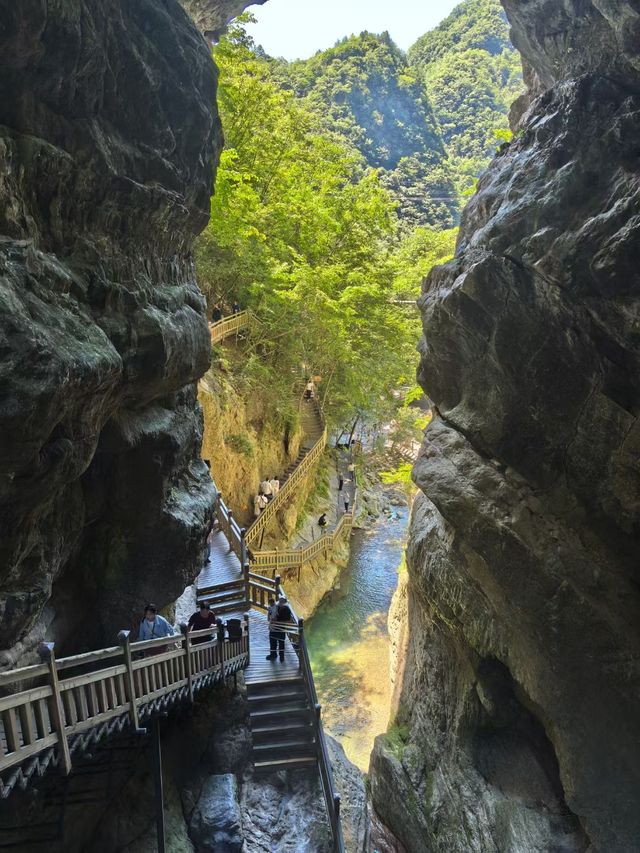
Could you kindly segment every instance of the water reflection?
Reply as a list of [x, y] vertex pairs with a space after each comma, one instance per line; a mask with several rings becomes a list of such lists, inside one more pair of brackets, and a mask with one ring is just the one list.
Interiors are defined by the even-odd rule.
[[306, 627], [309, 650], [319, 697], [322, 704], [325, 729], [342, 743], [349, 758], [363, 770], [367, 771], [370, 752], [376, 735], [386, 730], [390, 707], [389, 656], [389, 640], [387, 630], [387, 613], [397, 582], [397, 571], [403, 551], [408, 513], [407, 508], [398, 508], [391, 519], [381, 518], [370, 531], [356, 531], [352, 538], [349, 565], [341, 577], [341, 587], [325, 599]]

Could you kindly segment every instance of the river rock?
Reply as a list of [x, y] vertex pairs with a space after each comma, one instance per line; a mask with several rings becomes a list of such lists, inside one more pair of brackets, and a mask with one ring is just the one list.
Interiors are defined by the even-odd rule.
[[340, 813], [345, 847], [350, 853], [359, 853], [367, 850], [368, 825], [369, 817], [368, 812], [367, 793], [363, 775], [359, 769], [349, 761], [341, 744], [332, 737], [326, 737], [335, 788], [341, 799]]
[[244, 842], [242, 830], [237, 781], [233, 773], [210, 776], [205, 783], [191, 818], [189, 833], [198, 853], [240, 853]]
[[267, 777], [245, 780], [242, 789], [242, 818], [247, 850], [257, 853], [330, 853], [333, 849], [323, 796], [318, 776], [315, 772], [293, 771], [288, 774], [280, 772]]
[[413, 476], [423, 495], [416, 501], [409, 534], [407, 599], [408, 643], [403, 653], [394, 727], [376, 743], [370, 768], [374, 805], [410, 851], [594, 851], [625, 853], [638, 849], [640, 834], [640, 658], [637, 559], [640, 542], [640, 346], [637, 327], [640, 305], [640, 167], [636, 148], [640, 129], [640, 10], [632, 0], [504, 0], [515, 43], [525, 58], [530, 91], [514, 113], [521, 116], [513, 141], [494, 160], [465, 211], [454, 261], [430, 273], [419, 302], [424, 323], [419, 378], [435, 409]]

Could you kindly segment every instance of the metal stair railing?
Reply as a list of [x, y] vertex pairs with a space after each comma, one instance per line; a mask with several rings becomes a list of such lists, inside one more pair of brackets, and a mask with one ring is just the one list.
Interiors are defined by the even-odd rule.
[[0, 688], [7, 694], [0, 697], [0, 798], [6, 798], [16, 786], [25, 789], [33, 775], [41, 777], [49, 765], [58, 765], [65, 776], [72, 771], [72, 754], [84, 752], [96, 739], [121, 732], [129, 723], [136, 732], [147, 718], [178, 703], [193, 701], [194, 693], [235, 673], [249, 664], [249, 626], [246, 618], [239, 639], [220, 641], [210, 629], [141, 642], [130, 642], [130, 632], [122, 631], [118, 636], [120, 645], [56, 660], [52, 643], [40, 646], [43, 663], [0, 673]]

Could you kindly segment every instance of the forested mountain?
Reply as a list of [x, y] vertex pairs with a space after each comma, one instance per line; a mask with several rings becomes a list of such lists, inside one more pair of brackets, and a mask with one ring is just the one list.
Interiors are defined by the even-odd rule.
[[388, 32], [380, 35], [364, 32], [343, 39], [331, 49], [319, 52], [310, 59], [291, 63], [277, 62], [278, 74], [283, 84], [300, 97], [321, 120], [328, 131], [340, 134], [360, 152], [369, 166], [379, 168], [381, 181], [391, 192], [398, 205], [398, 216], [407, 228], [426, 224], [449, 228], [457, 221], [458, 201], [447, 163], [447, 153], [430, 100], [425, 89], [421, 69], [410, 68], [406, 55], [391, 41]]
[[305, 60], [288, 63], [282, 60], [273, 60], [277, 78], [319, 117], [327, 131], [341, 135], [361, 153], [370, 167], [380, 168], [381, 183], [389, 189], [398, 204], [398, 213], [405, 230], [421, 224], [448, 228], [456, 221], [464, 198], [508, 131], [508, 108], [522, 86], [519, 57], [509, 42], [508, 26], [499, 0], [464, 0], [439, 27], [419, 38], [406, 55], [394, 45], [387, 32], [380, 35], [365, 32], [344, 38], [333, 47]]
[[500, 142], [495, 132], [506, 133], [508, 93], [516, 83], [515, 60], [497, 0], [467, 0], [437, 29], [404, 54], [385, 33], [350, 36], [307, 60], [290, 63], [267, 56], [247, 35], [241, 18], [220, 41], [214, 53], [220, 72], [219, 104], [226, 142], [218, 171], [210, 225], [200, 239], [197, 258], [200, 283], [211, 303], [235, 301], [251, 307], [260, 324], [254, 352], [247, 348], [243, 376], [247, 389], [267, 385], [284, 410], [290, 401], [290, 379], [304, 363], [326, 378], [326, 409], [330, 420], [346, 421], [357, 413], [384, 420], [386, 410], [397, 408], [396, 388], [411, 382], [419, 327], [409, 304], [419, 294], [421, 277], [453, 253], [456, 222], [466, 193]]
[[519, 56], [510, 43], [508, 23], [499, 0], [464, 0], [438, 27], [419, 38], [407, 53], [412, 70], [423, 79], [447, 151], [450, 173], [462, 198], [472, 188], [479, 173], [484, 169], [499, 143], [508, 133], [508, 114], [510, 105], [522, 90], [522, 70]]

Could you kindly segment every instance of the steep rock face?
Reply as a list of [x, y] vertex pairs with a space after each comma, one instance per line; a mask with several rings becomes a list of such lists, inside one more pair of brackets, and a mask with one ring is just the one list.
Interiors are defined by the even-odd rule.
[[[180, 0], [183, 6], [187, 10], [203, 33], [214, 38], [224, 31], [227, 24], [244, 10], [248, 4], [243, 0]], [[263, 5], [267, 0], [255, 0], [251, 5]]]
[[514, 141], [495, 160], [466, 211], [455, 261], [433, 272], [424, 285], [420, 380], [439, 411], [428, 430], [414, 477], [425, 496], [417, 502], [410, 531], [408, 598], [409, 639], [397, 712], [398, 738], [379, 738], [372, 760], [373, 803], [410, 850], [592, 850], [626, 852], [638, 849], [640, 780], [640, 608], [637, 559], [640, 534], [640, 314], [640, 164], [637, 141], [640, 133], [640, 12], [635, 2], [603, 0], [558, 3], [505, 1], [515, 43], [525, 56], [533, 89]]
[[199, 455], [202, 426], [194, 385], [209, 363], [209, 340], [203, 300], [195, 281], [191, 250], [194, 236], [205, 226], [221, 134], [215, 106], [216, 75], [207, 45], [177, 0], [74, 0], [62, 4], [46, 0], [0, 0], [0, 293], [1, 386], [0, 431], [0, 648], [21, 654], [56, 620], [55, 637], [64, 642], [75, 629], [74, 646], [111, 639], [114, 625], [126, 627], [144, 597], [166, 603], [193, 577], [202, 551], [205, 522], [212, 499], [210, 481]]

